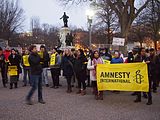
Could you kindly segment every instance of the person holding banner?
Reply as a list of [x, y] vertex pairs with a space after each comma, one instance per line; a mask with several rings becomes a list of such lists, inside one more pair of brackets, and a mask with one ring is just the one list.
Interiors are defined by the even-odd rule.
[[30, 65], [28, 60], [29, 56], [29, 51], [27, 50], [25, 50], [25, 52], [23, 56], [22, 57], [22, 64], [24, 73], [23, 80], [24, 84], [23, 87], [27, 86], [27, 76], [28, 74], [29, 82], [30, 86], [31, 85], [30, 76]]
[[[18, 55], [17, 56], [16, 51], [17, 50], [13, 49], [11, 51], [11, 55], [8, 57], [9, 63], [10, 70], [9, 68], [10, 73], [9, 71], [10, 77], [10, 89], [14, 88], [13, 87], [13, 83], [14, 84], [16, 89], [18, 87], [18, 83], [20, 68], [20, 62], [21, 62]], [[15, 74], [12, 74], [13, 73]]]
[[[151, 68], [150, 70], [151, 65], [150, 67], [151, 63], [150, 65], [150, 60], [148, 56], [146, 54], [145, 48], [140, 48], [138, 54], [135, 59], [135, 62], [145, 62], [148, 66], [148, 70], [149, 84], [149, 92], [147, 93], [148, 95], [147, 97], [146, 93], [143, 93], [143, 96], [146, 98], [148, 98], [148, 102], [145, 104], [150, 105], [152, 104], [152, 100], [151, 87], [152, 83], [151, 78], [151, 70], [150, 72]], [[137, 97], [135, 101], [133, 102], [138, 103], [136, 102], [141, 102], [141, 92], [136, 92]]]
[[160, 48], [159, 46], [157, 53], [155, 61], [156, 65], [156, 74], [157, 78], [156, 79], [157, 83], [157, 87], [159, 87], [160, 79]]
[[31, 77], [32, 87], [29, 92], [26, 98], [26, 104], [31, 105], [33, 105], [33, 101], [32, 103], [31, 99], [37, 88], [38, 88], [38, 102], [42, 104], [46, 104], [45, 103], [42, 96], [42, 67], [40, 63], [41, 59], [37, 52], [37, 49], [35, 45], [31, 45], [29, 49], [31, 53], [30, 52], [29, 58], [28, 58], [31, 69]]
[[59, 88], [59, 78], [60, 72], [61, 60], [61, 56], [60, 55], [61, 51], [59, 50], [56, 51], [56, 49], [53, 49], [52, 52], [50, 60], [50, 67], [51, 73], [53, 84], [54, 85], [50, 88], [55, 88], [55, 89]]
[[[123, 63], [123, 57], [122, 59], [121, 55], [119, 51], [115, 51], [114, 54], [114, 58], [112, 58], [111, 63], [112, 64], [116, 64]], [[118, 94], [119, 93], [121, 92], [119, 91], [113, 91], [113, 92]]]
[[117, 51], [115, 51], [114, 54], [114, 58], [112, 58], [111, 63], [112, 64], [124, 63], [123, 62], [123, 58], [120, 57], [120, 53]]
[[156, 60], [155, 52], [154, 48], [152, 48], [149, 50], [150, 56], [149, 55], [150, 63], [150, 76], [151, 74], [150, 78], [152, 81], [152, 85], [153, 93], [156, 93], [157, 91], [157, 87], [156, 74], [156, 63], [155, 58]]
[[96, 72], [96, 68], [97, 64], [103, 64], [103, 60], [100, 56], [98, 51], [94, 51], [89, 60], [87, 65], [87, 69], [90, 70], [90, 80], [92, 81], [93, 93], [95, 95], [95, 99], [98, 100], [103, 100], [103, 91], [98, 91], [97, 83]]

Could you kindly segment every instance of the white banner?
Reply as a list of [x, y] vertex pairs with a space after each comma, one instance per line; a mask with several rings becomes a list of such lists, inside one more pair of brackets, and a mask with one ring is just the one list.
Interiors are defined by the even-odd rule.
[[112, 45], [120, 46], [124, 46], [125, 40], [125, 38], [119, 38], [113, 37], [113, 40]]

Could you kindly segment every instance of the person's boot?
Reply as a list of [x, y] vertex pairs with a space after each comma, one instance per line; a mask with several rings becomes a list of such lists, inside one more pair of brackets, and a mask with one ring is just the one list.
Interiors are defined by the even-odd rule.
[[99, 100], [98, 93], [99, 92], [95, 92], [95, 100]]
[[147, 105], [151, 105], [152, 103], [152, 99], [149, 99], [147, 103], [145, 104]]
[[86, 91], [84, 90], [82, 90], [81, 93], [82, 96], [86, 95]]
[[10, 89], [13, 89], [13, 83], [10, 83]]
[[73, 92], [72, 91], [70, 86], [68, 86], [68, 88], [66, 92], [69, 93]]
[[49, 87], [49, 84], [46, 84], [46, 87]]
[[92, 94], [95, 95], [96, 93], [96, 88], [94, 86], [93, 89]]
[[24, 84], [23, 85], [22, 87], [26, 87], [28, 85]]
[[69, 93], [73, 92], [72, 91], [72, 87], [70, 85], [69, 89]]
[[47, 103], [43, 100], [39, 100], [38, 102], [42, 104], [43, 104]]
[[141, 98], [138, 98], [137, 96], [136, 100], [133, 101], [136, 103], [141, 102]]
[[103, 91], [100, 91], [99, 94], [99, 100], [103, 100]]
[[143, 96], [146, 100], [148, 97], [146, 93], [144, 91]]
[[17, 87], [18, 89], [18, 83], [14, 83], [16, 89]]
[[157, 90], [155, 89], [153, 89], [153, 93], [157, 93]]
[[81, 89], [79, 89], [76, 93], [76, 94], [80, 94], [81, 93]]
[[30, 100], [26, 99], [26, 104], [29, 105], [33, 105], [33, 102]]
[[7, 88], [6, 84], [3, 84], [3, 87], [6, 88]]
[[135, 96], [136, 94], [136, 92], [134, 92], [130, 95]]

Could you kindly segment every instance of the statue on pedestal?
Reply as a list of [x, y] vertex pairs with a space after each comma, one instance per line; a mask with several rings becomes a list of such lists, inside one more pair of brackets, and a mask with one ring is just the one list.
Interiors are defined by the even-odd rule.
[[64, 12], [64, 15], [59, 19], [62, 19], [63, 17], [64, 27], [68, 27], [68, 20], [69, 16], [66, 15], [66, 12]]

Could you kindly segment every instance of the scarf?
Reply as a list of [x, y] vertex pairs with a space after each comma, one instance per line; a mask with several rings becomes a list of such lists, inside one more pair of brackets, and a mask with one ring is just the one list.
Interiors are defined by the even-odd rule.
[[[103, 64], [103, 60], [99, 57], [100, 58], [96, 59], [94, 57], [93, 61], [93, 65], [102, 64]], [[93, 71], [93, 76], [97, 77], [96, 76], [96, 66], [95, 69]]]

